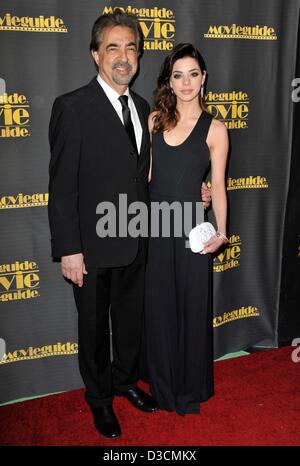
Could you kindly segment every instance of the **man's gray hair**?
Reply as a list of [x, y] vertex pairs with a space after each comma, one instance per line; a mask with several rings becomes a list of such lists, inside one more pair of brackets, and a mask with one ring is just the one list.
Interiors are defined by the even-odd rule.
[[92, 29], [92, 33], [90, 45], [90, 51], [97, 51], [101, 44], [104, 29], [115, 26], [119, 26], [126, 27], [130, 28], [134, 33], [136, 38], [138, 55], [141, 55], [143, 48], [143, 34], [136, 15], [125, 13], [120, 9], [116, 8], [113, 13], [105, 14], [101, 15], [95, 22]]

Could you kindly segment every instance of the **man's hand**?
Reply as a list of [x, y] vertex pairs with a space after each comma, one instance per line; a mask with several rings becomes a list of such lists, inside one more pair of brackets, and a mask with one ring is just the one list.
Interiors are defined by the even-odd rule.
[[75, 254], [61, 257], [61, 265], [62, 273], [64, 277], [70, 279], [73, 283], [78, 285], [80, 288], [83, 284], [83, 274], [87, 274], [84, 262], [84, 258], [82, 253], [77, 253], [79, 254]]
[[201, 188], [201, 194], [204, 207], [207, 208], [210, 206], [211, 200], [211, 194], [210, 190], [205, 183], [206, 182], [203, 182]]

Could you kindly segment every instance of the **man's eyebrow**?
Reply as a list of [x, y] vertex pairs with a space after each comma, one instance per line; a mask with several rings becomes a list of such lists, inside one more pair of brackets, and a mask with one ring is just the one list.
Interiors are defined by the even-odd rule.
[[[110, 43], [106, 46], [106, 50], [107, 49], [111, 47], [119, 47], [119, 44], [115, 43]], [[127, 48], [129, 46], [133, 46], [137, 47], [137, 46], [136, 42], [132, 41], [126, 44]]]
[[118, 44], [114, 43], [110, 43], [106, 46], [106, 50], [107, 49], [110, 47], [118, 47]]

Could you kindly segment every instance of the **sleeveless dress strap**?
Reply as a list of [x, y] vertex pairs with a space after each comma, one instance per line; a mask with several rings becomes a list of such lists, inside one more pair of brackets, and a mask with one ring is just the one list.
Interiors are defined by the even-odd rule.
[[201, 135], [203, 138], [205, 142], [206, 140], [212, 119], [215, 117], [209, 113], [205, 111], [205, 112], [202, 119], [201, 131]]

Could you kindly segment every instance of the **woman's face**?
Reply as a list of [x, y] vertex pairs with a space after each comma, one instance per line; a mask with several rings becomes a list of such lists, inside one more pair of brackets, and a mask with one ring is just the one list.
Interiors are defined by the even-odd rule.
[[196, 59], [189, 57], [185, 57], [178, 60], [174, 63], [170, 79], [170, 86], [173, 90], [177, 98], [183, 101], [188, 102], [193, 100], [198, 97], [201, 88], [201, 84], [205, 82], [205, 71], [203, 74]]

